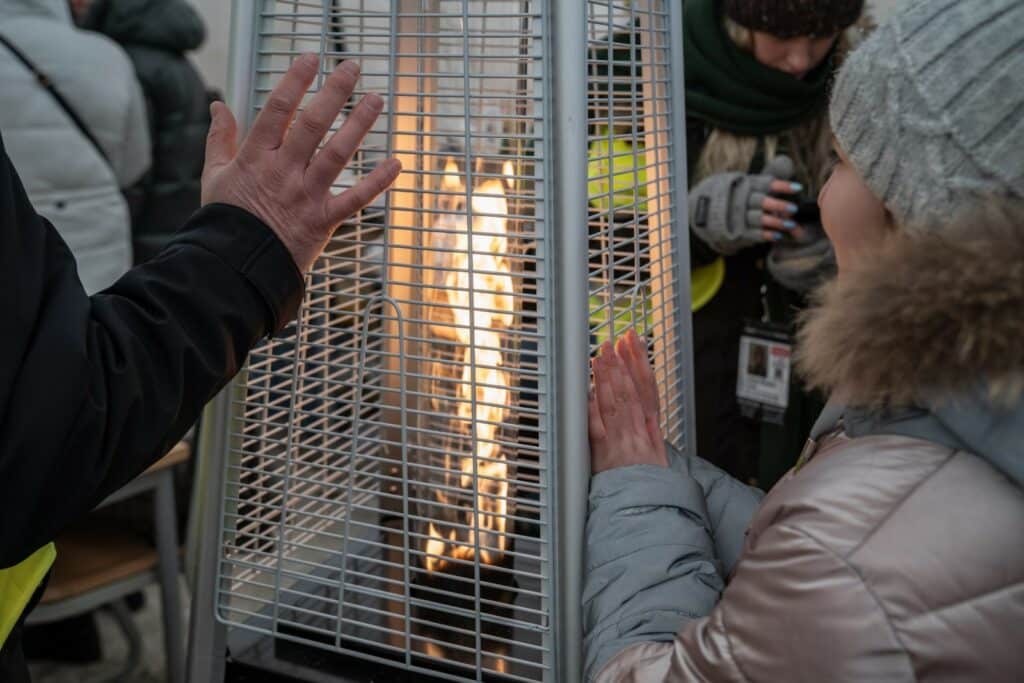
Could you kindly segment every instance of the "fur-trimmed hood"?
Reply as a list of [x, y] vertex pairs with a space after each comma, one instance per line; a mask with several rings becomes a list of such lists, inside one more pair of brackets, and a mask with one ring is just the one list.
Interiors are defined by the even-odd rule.
[[[1011, 216], [990, 211], [987, 216], [959, 223], [957, 228], [892, 234], [873, 256], [819, 290], [813, 304], [804, 315], [800, 338], [799, 367], [807, 382], [877, 421], [912, 411], [928, 413], [963, 446], [984, 456], [1015, 458], [1011, 476], [1024, 482], [1024, 221], [1024, 212], [1015, 204]], [[1000, 453], [983, 453], [991, 443]]]

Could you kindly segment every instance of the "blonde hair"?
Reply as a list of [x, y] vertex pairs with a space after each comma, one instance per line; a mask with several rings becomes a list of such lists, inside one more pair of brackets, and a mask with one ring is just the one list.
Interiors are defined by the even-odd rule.
[[[820, 111], [814, 113], [807, 121], [792, 129], [779, 134], [760, 136], [738, 135], [718, 128], [712, 129], [698, 159], [694, 173], [695, 183], [714, 174], [725, 172], [748, 172], [760, 145], [762, 144], [765, 164], [777, 156], [781, 143], [795, 162], [795, 180], [804, 184], [813, 194], [826, 182], [830, 166], [831, 136], [827, 106], [823, 101]], [[724, 21], [726, 33], [738, 47], [747, 51], [753, 51], [753, 32], [726, 17]], [[838, 36], [837, 54], [842, 57], [852, 47], [852, 28]]]

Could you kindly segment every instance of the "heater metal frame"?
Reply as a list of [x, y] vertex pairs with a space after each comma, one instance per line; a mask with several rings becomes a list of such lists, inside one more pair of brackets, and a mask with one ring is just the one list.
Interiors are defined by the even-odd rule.
[[[544, 49], [551, 57], [544, 60], [546, 149], [544, 155], [545, 175], [552, 190], [543, 194], [552, 277], [548, 296], [554, 301], [547, 324], [550, 376], [550, 406], [559, 419], [551, 421], [548, 447], [554, 448], [551, 503], [552, 601], [551, 650], [555, 667], [551, 680], [576, 682], [582, 678], [582, 625], [581, 602], [585, 526], [590, 473], [587, 452], [587, 398], [589, 382], [588, 254], [578, 246], [588, 242], [588, 137], [580, 133], [588, 121], [587, 82], [578, 75], [587, 73], [586, 1], [552, 0], [545, 4], [550, 29]], [[203, 416], [187, 567], [193, 595], [187, 674], [192, 683], [223, 680], [228, 627], [217, 618], [217, 587], [221, 574], [221, 528], [225, 459], [230, 451], [232, 406], [245, 387], [245, 370], [212, 401]], [[671, 84], [669, 122], [670, 144], [674, 154], [668, 161], [671, 187], [671, 261], [674, 272], [675, 335], [682, 346], [675, 369], [684, 392], [686, 448], [694, 452], [694, 440], [689, 261], [685, 117], [682, 82], [682, 2], [667, 0]], [[254, 112], [252, 75], [256, 66], [259, 7], [255, 0], [233, 0], [228, 99], [244, 130], [251, 124]]]

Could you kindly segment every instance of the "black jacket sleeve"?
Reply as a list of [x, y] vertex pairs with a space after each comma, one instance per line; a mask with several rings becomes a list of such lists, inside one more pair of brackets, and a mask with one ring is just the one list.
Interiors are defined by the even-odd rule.
[[210, 205], [197, 212], [172, 242], [152, 261], [131, 271], [106, 291], [88, 298], [82, 289], [70, 251], [51, 224], [34, 211], [0, 140], [0, 298], [3, 322], [0, 332], [0, 568], [11, 566], [53, 538], [66, 525], [146, 469], [184, 434], [208, 401], [238, 371], [251, 347], [294, 317], [302, 292], [302, 278], [286, 249], [266, 225], [242, 209], [223, 205]]

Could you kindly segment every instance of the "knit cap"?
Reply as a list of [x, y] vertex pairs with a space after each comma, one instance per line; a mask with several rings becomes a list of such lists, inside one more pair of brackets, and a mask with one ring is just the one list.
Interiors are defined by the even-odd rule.
[[798, 36], [825, 36], [837, 34], [855, 23], [860, 17], [864, 4], [863, 0], [724, 0], [724, 9], [727, 16], [740, 25], [752, 30], [766, 32], [780, 38], [790, 38]]
[[906, 0], [893, 16], [847, 58], [837, 78], [831, 100], [830, 118], [837, 141], [874, 194], [881, 199], [901, 226], [912, 229], [947, 223], [952, 214], [984, 207], [980, 204], [998, 197], [1024, 198], [1024, 29], [1024, 0]]

